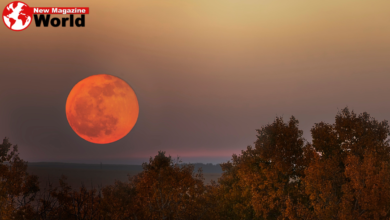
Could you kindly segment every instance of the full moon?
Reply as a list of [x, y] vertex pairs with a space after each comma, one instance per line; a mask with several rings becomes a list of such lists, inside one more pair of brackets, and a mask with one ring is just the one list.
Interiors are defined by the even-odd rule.
[[67, 119], [71, 127], [77, 135], [90, 142], [98, 144], [105, 144], [114, 142], [126, 136], [132, 129], [136, 123], [139, 113], [139, 104], [135, 92], [126, 82], [119, 78], [111, 75], [103, 74], [89, 76], [77, 83], [72, 89], [68, 96], [66, 103], [66, 113]]

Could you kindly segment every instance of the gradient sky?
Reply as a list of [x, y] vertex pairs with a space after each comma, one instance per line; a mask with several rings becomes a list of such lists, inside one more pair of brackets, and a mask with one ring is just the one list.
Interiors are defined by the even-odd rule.
[[[238, 153], [256, 140], [256, 129], [273, 121], [276, 116], [283, 116], [286, 120], [293, 114], [299, 121], [305, 137], [310, 140], [310, 129], [314, 123], [322, 121], [332, 123], [337, 111], [347, 106], [357, 112], [367, 111], [378, 120], [390, 119], [390, 104], [388, 100], [390, 76], [390, 1], [348, 0], [313, 1], [305, 0], [284, 1], [262, 0], [237, 1], [233, 0], [131, 0], [97, 1], [87, 0], [25, 1], [31, 7], [90, 7], [90, 14], [86, 16], [86, 28], [35, 27], [34, 23], [23, 32], [12, 32], [0, 23], [0, 135], [9, 137], [12, 143], [18, 144], [21, 157], [30, 162], [46, 161], [96, 163], [96, 162], [137, 164], [163, 150], [174, 157], [181, 156], [184, 162], [220, 162], [228, 160], [233, 153]], [[68, 94], [75, 84], [88, 76], [103, 73], [118, 76], [130, 84], [138, 96], [140, 107], [140, 115], [134, 129], [124, 138], [111, 144], [99, 145], [89, 143], [77, 136], [68, 124], [65, 113], [65, 105]], [[10, 2], [3, 1], [0, 5], [0, 9]]]

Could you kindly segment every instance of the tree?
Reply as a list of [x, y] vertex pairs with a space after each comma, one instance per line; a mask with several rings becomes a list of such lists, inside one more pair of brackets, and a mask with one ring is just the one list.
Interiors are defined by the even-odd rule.
[[104, 219], [101, 210], [101, 195], [96, 188], [88, 189], [83, 185], [81, 186], [79, 190], [72, 190], [72, 188], [66, 181], [66, 177], [64, 175], [59, 181], [60, 186], [53, 188], [49, 183], [49, 188], [42, 192], [35, 208], [35, 215], [31, 219], [41, 220], [52, 219], [65, 220], [69, 219], [80, 220], [95, 220]]
[[389, 126], [387, 121], [378, 122], [367, 113], [357, 115], [346, 108], [336, 115], [336, 119], [334, 124], [327, 124], [322, 122], [315, 125], [312, 130], [313, 142], [313, 150], [316, 154], [309, 167], [305, 172], [306, 176], [303, 180], [306, 186], [306, 192], [310, 197], [311, 204], [313, 212], [313, 218], [318, 219], [388, 219], [390, 216], [390, 171], [389, 167], [390, 157], [390, 148], [388, 140], [389, 130]]
[[247, 220], [263, 219], [257, 216], [251, 203], [252, 197], [251, 188], [245, 183], [245, 179], [240, 178], [239, 171], [245, 168], [243, 166], [258, 167], [255, 162], [256, 158], [254, 157], [252, 148], [248, 147], [247, 151], [242, 151], [242, 155], [238, 156], [234, 154], [231, 161], [221, 164], [223, 172], [222, 176], [218, 179], [218, 185], [214, 186], [211, 197], [214, 197], [216, 206], [213, 219], [230, 220], [237, 219]]
[[32, 203], [36, 194], [39, 190], [37, 176], [27, 174], [27, 162], [24, 161], [19, 157], [17, 145], [13, 145], [9, 142], [8, 138], [4, 138], [2, 144], [0, 144], [0, 219], [22, 219], [31, 217], [33, 214]]
[[102, 189], [103, 198], [101, 208], [103, 215], [106, 219], [118, 220], [127, 219], [143, 219], [141, 215], [141, 205], [137, 200], [136, 195], [137, 197], [137, 192], [134, 184], [132, 183], [136, 182], [135, 177], [130, 177], [130, 182], [126, 183], [120, 181], [116, 181], [114, 185], [107, 186]]
[[165, 152], [159, 152], [157, 156], [154, 159], [150, 158], [149, 163], [144, 163], [143, 166], [144, 171], [140, 175], [136, 183], [136, 187], [141, 203], [144, 204], [143, 209], [143, 215], [149, 219], [198, 219], [204, 212], [201, 202], [204, 198], [205, 189], [203, 183], [203, 176], [201, 172], [195, 173], [192, 165], [185, 165], [181, 166], [178, 162], [174, 162], [170, 157], [165, 156]]
[[306, 199], [303, 190], [302, 179], [304, 176], [304, 171], [307, 166], [307, 160], [305, 156], [305, 141], [302, 136], [303, 132], [297, 128], [299, 123], [294, 117], [291, 117], [288, 123], [284, 123], [283, 118], [278, 118], [271, 124], [264, 126], [258, 130], [257, 140], [255, 143], [255, 148], [248, 147], [247, 151], [243, 153], [243, 157], [249, 158], [241, 166], [238, 172], [240, 177], [243, 181], [251, 190], [251, 203], [257, 215], [261, 216], [265, 219], [275, 219], [294, 218], [295, 213], [291, 211], [293, 205], [295, 210], [300, 205], [304, 204]]
[[169, 219], [173, 220], [186, 219], [207, 219], [207, 212], [209, 207], [205, 204], [207, 201], [207, 188], [203, 183], [203, 176], [201, 170], [195, 173], [193, 165], [181, 165], [177, 162], [173, 161], [171, 157], [165, 155], [165, 152], [160, 152], [154, 158], [150, 158], [149, 163], [144, 163], [142, 172], [133, 177], [130, 177], [128, 183], [117, 182], [114, 186], [103, 188], [103, 205], [104, 215], [114, 219], [143, 219], [147, 220], [160, 219]]

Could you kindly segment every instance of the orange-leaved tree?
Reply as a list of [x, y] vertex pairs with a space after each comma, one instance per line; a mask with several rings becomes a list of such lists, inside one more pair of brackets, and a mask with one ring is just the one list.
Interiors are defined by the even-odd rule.
[[103, 200], [102, 200], [104, 216], [114, 219], [143, 219], [147, 220], [162, 219], [169, 219], [173, 220], [184, 219], [208, 219], [207, 215], [210, 210], [211, 206], [207, 191], [212, 188], [204, 186], [202, 171], [194, 172], [194, 165], [179, 164], [179, 161], [174, 161], [170, 156], [166, 156], [164, 152], [160, 152], [154, 158], [150, 158], [149, 162], [143, 164], [143, 171], [135, 176], [129, 178], [129, 182], [125, 183], [118, 182], [113, 186], [103, 188]]
[[312, 150], [316, 152], [315, 157], [306, 171], [306, 175], [303, 181], [306, 186], [306, 192], [310, 199], [314, 219], [389, 219], [390, 215], [390, 171], [389, 167], [390, 157], [390, 147], [388, 142], [389, 128], [387, 121], [379, 122], [366, 113], [358, 115], [345, 108], [336, 115], [336, 119], [334, 124], [327, 124], [322, 122], [315, 125], [312, 130], [313, 142], [313, 146]]
[[257, 130], [258, 133], [254, 148], [248, 147], [247, 151], [243, 151], [243, 157], [247, 158], [240, 166], [238, 173], [241, 179], [251, 190], [251, 203], [257, 215], [267, 219], [282, 219], [289, 218], [293, 219], [297, 211], [297, 207], [305, 206], [307, 199], [303, 191], [302, 179], [304, 176], [304, 171], [307, 167], [308, 159], [307, 160], [304, 153], [306, 147], [304, 138], [302, 136], [303, 132], [298, 127], [299, 122], [292, 116], [287, 124], [281, 118], [277, 117], [274, 122], [263, 127]]
[[243, 220], [247, 219], [249, 220], [262, 219], [262, 217], [256, 215], [252, 205], [252, 195], [251, 188], [245, 181], [249, 179], [246, 175], [242, 179], [238, 172], [243, 169], [248, 168], [252, 171], [256, 172], [256, 168], [259, 168], [258, 163], [259, 163], [258, 158], [255, 157], [253, 149], [249, 146], [246, 151], [242, 151], [242, 155], [238, 155], [233, 154], [232, 160], [222, 164], [221, 165], [223, 172], [222, 176], [218, 179], [218, 184], [213, 192], [216, 200], [215, 215], [214, 219], [227, 220], [241, 219]]
[[23, 219], [30, 218], [33, 214], [32, 203], [36, 194], [39, 190], [37, 176], [27, 174], [27, 163], [19, 158], [17, 145], [13, 145], [9, 142], [8, 138], [4, 138], [2, 144], [0, 144], [0, 219]]
[[128, 219], [138, 220], [145, 219], [142, 215], [142, 210], [143, 204], [141, 204], [137, 197], [137, 193], [134, 182], [136, 182], [137, 176], [133, 177], [129, 177], [130, 181], [128, 182], [115, 181], [114, 185], [110, 185], [103, 188], [102, 191], [103, 199], [102, 197], [101, 209], [103, 216], [107, 219], [117, 220]]
[[143, 163], [143, 172], [139, 174], [139, 178], [137, 179], [136, 186], [138, 197], [143, 207], [143, 215], [148, 219], [197, 219], [202, 218], [206, 211], [202, 203], [205, 199], [205, 188], [203, 182], [203, 176], [201, 172], [194, 173], [194, 166], [190, 165], [181, 165], [177, 162], [173, 161], [170, 156], [166, 156], [164, 152], [159, 152], [158, 155], [150, 159], [149, 163]]

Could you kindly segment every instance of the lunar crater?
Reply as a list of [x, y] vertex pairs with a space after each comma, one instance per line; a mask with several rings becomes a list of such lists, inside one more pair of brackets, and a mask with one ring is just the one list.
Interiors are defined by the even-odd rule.
[[93, 100], [89, 100], [86, 98], [76, 98], [75, 108], [74, 108], [78, 123], [74, 124], [76, 130], [81, 134], [93, 137], [97, 137], [103, 134], [108, 135], [112, 133], [116, 129], [116, 125], [119, 119], [111, 115], [105, 114], [105, 109], [102, 104], [103, 100], [100, 98], [95, 98], [95, 104], [93, 104]]

